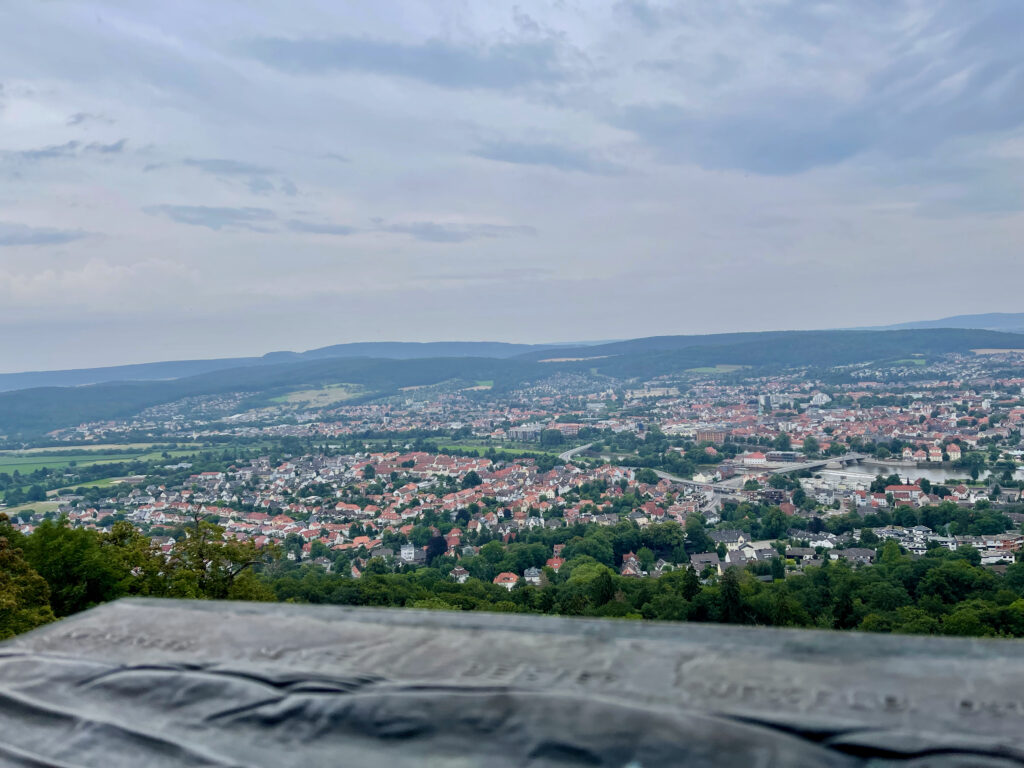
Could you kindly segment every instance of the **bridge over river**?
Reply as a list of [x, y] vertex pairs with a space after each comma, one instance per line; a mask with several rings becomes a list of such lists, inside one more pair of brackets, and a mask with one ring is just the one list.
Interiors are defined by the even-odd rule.
[[[807, 470], [823, 469], [832, 465], [846, 466], [857, 463], [869, 457], [867, 454], [852, 452], [836, 457], [827, 457], [820, 460], [772, 465], [753, 465], [746, 468], [752, 470], [762, 470], [768, 474], [790, 474]], [[742, 476], [737, 476], [721, 482], [712, 484], [702, 483], [686, 479], [660, 471], [655, 471], [659, 477], [681, 484], [703, 488], [712, 488], [721, 493], [733, 492], [739, 489], [743, 481]]]

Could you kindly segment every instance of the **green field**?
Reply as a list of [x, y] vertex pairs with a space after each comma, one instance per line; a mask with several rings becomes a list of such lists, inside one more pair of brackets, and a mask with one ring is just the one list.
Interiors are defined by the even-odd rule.
[[[0, 456], [7, 455], [21, 455], [42, 453], [56, 455], [64, 455], [79, 451], [96, 452], [104, 451], [113, 452], [147, 449], [172, 444], [167, 442], [160, 443], [156, 442], [140, 442], [138, 443], [117, 443], [91, 444], [29, 448], [17, 451], [0, 451]], [[173, 442], [178, 447], [174, 450], [190, 448], [201, 448], [206, 447], [204, 443]]]
[[480, 440], [461, 440], [457, 441], [447, 441], [437, 444], [440, 452], [453, 451], [476, 450], [482, 453], [492, 448], [500, 454], [505, 454], [528, 457], [546, 456], [556, 458], [560, 453], [575, 447], [571, 444], [566, 444], [555, 449], [546, 450], [539, 447], [525, 447], [532, 444], [509, 442], [492, 442]]
[[749, 367], [750, 366], [737, 365], [722, 364], [714, 366], [708, 366], [686, 369], [687, 372], [692, 373], [703, 373], [707, 374], [722, 373], [729, 373]]
[[[430, 439], [437, 447], [438, 452], [442, 453], [474, 450], [482, 454], [492, 448], [505, 458], [513, 456], [532, 457], [545, 457], [557, 458], [559, 454], [574, 447], [581, 443], [568, 443], [549, 449], [543, 449], [535, 444], [512, 442], [491, 441], [480, 439], [472, 439], [458, 440], [439, 438]], [[381, 438], [370, 438], [363, 442], [373, 450], [382, 450], [388, 441]], [[401, 450], [401, 441], [396, 439], [393, 443], [397, 450]]]
[[[72, 483], [72, 490], [76, 490], [79, 488], [86, 488], [91, 487], [102, 488], [116, 485], [124, 481], [126, 477], [113, 477], [78, 483]], [[57, 491], [48, 491], [48, 495], [55, 495]]]
[[60, 504], [55, 501], [47, 501], [41, 502], [37, 501], [3, 509], [0, 512], [9, 516], [13, 516], [29, 510], [41, 513], [56, 511]]
[[300, 405], [306, 407], [325, 407], [346, 401], [364, 393], [363, 388], [357, 385], [340, 383], [328, 385], [320, 388], [300, 390], [272, 398], [272, 402], [284, 405]]
[[[69, 456], [60, 454], [8, 452], [0, 452], [0, 473], [12, 474], [16, 470], [24, 476], [39, 469], [65, 469], [71, 467], [73, 461], [78, 468], [102, 464], [136, 461], [150, 461], [162, 459], [163, 451], [145, 451], [143, 452], [120, 452], [90, 456]], [[167, 452], [172, 460], [194, 455], [201, 449], [177, 449]]]
[[62, 469], [70, 467], [73, 462], [80, 467], [117, 462], [130, 461], [140, 459], [144, 454], [132, 454], [128, 453], [106, 454], [97, 458], [48, 456], [44, 452], [28, 456], [14, 455], [0, 455], [0, 473], [6, 473], [10, 474], [17, 470], [23, 475], [31, 473], [39, 469]]

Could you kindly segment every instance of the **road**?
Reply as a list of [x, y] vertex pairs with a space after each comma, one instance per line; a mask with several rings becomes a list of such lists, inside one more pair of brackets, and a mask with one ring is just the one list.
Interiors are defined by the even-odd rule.
[[563, 462], [569, 462], [577, 454], [589, 449], [594, 443], [589, 443], [584, 445], [571, 449], [558, 455], [559, 460]]
[[708, 484], [704, 483], [698, 483], [692, 480], [686, 479], [658, 470], [654, 470], [655, 473], [659, 478], [666, 479], [672, 482], [686, 485], [702, 487], [708, 487]]

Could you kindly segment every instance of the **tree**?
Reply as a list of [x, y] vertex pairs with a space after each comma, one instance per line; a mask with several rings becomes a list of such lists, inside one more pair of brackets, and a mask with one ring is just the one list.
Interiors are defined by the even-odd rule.
[[320, 539], [316, 539], [311, 542], [310, 555], [313, 558], [330, 557], [330, 550]]
[[729, 567], [723, 574], [720, 581], [721, 601], [719, 610], [721, 621], [725, 623], [740, 623], [743, 619], [742, 597], [736, 567]]
[[[187, 530], [187, 536], [175, 543], [166, 565], [168, 584], [168, 592], [171, 596], [207, 599], [229, 599], [234, 597], [235, 583], [247, 569], [270, 562], [277, 554], [276, 549], [269, 546], [260, 551], [252, 541], [241, 542], [223, 539], [224, 529], [201, 519], [196, 515]], [[241, 584], [251, 590], [253, 582], [241, 579]]]
[[606, 567], [602, 567], [597, 574], [590, 582], [590, 593], [593, 604], [599, 606], [606, 604], [614, 598], [615, 592], [615, 587], [611, 570]]
[[649, 468], [642, 468], [635, 471], [636, 482], [645, 484], [656, 485], [660, 479], [654, 470]]
[[706, 531], [702, 519], [698, 516], [691, 516], [686, 521], [685, 529], [686, 533], [686, 548], [691, 553], [702, 553], [711, 551], [714, 547], [714, 543]]
[[892, 539], [888, 539], [885, 543], [883, 547], [881, 559], [883, 563], [893, 565], [903, 560], [903, 556], [900, 551], [900, 547], [896, 541]]
[[503, 545], [498, 541], [490, 541], [480, 548], [479, 554], [488, 564], [495, 565], [501, 561], [505, 555], [505, 551]]
[[368, 480], [376, 478], [376, 472], [375, 468], [372, 464], [368, 464], [362, 469], [362, 474], [363, 478]]
[[804, 454], [810, 457], [815, 456], [820, 452], [820, 445], [817, 439], [813, 436], [806, 436], [803, 441], [803, 450]]
[[120, 579], [118, 589], [121, 595], [159, 596], [165, 593], [164, 572], [165, 560], [152, 541], [127, 521], [118, 521], [112, 525], [109, 531], [100, 535], [99, 539], [100, 549], [107, 560], [111, 562]]
[[13, 547], [3, 532], [4, 515], [0, 515], [0, 641], [56, 620], [49, 602], [50, 592], [46, 580], [35, 571], [25, 559], [21, 550]]
[[42, 485], [37, 484], [33, 484], [26, 493], [24, 498], [25, 502], [45, 501], [47, 497], [46, 492]]
[[409, 534], [409, 539], [416, 547], [421, 548], [426, 546], [432, 535], [430, 529], [421, 525], [416, 525]]
[[540, 444], [545, 447], [554, 446], [560, 446], [563, 442], [563, 436], [561, 431], [556, 429], [546, 429], [541, 431], [540, 436]]
[[73, 529], [68, 524], [67, 517], [56, 522], [46, 519], [25, 542], [24, 556], [35, 571], [45, 579], [50, 589], [50, 603], [56, 616], [63, 617], [123, 595], [122, 581], [126, 574], [100, 547], [100, 533], [83, 529]]
[[463, 489], [466, 489], [476, 487], [482, 484], [482, 480], [479, 474], [475, 470], [471, 470], [463, 477], [461, 485]]
[[426, 556], [426, 561], [428, 565], [432, 564], [436, 558], [442, 556], [447, 552], [448, 548], [447, 542], [443, 537], [438, 535], [431, 538], [427, 543]]
[[645, 546], [640, 548], [636, 553], [638, 559], [640, 563], [642, 570], [649, 572], [652, 570], [655, 562], [655, 557], [652, 550]]
[[691, 566], [685, 570], [682, 581], [682, 596], [688, 600], [692, 600], [701, 590], [700, 580], [694, 568]]

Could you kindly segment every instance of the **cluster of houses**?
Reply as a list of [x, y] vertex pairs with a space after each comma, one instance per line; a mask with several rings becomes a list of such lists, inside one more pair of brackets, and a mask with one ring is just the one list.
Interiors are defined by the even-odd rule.
[[943, 445], [936, 443], [925, 447], [919, 446], [913, 448], [909, 446], [905, 447], [902, 452], [902, 458], [908, 461], [937, 463], [945, 461], [959, 461], [962, 456], [960, 445], [954, 442]]
[[[425, 549], [406, 541], [397, 551], [383, 545], [385, 533], [409, 535], [427, 511], [459, 521], [444, 536], [445, 552], [457, 558], [477, 553], [464, 540], [466, 533], [486, 532], [506, 543], [534, 527], [553, 528], [580, 523], [612, 526], [627, 518], [641, 527], [671, 520], [681, 525], [698, 512], [709, 526], [719, 523], [722, 498], [710, 489], [663, 479], [655, 483], [638, 482], [634, 469], [607, 464], [589, 468], [568, 463], [543, 472], [529, 459], [500, 464], [485, 458], [411, 451], [391, 451], [340, 456], [310, 455], [273, 464], [266, 457], [220, 471], [196, 472], [178, 488], [139, 484], [130, 491], [90, 508], [64, 496], [61, 510], [76, 527], [102, 528], [121, 516], [151, 535], [162, 551], [169, 552], [175, 543], [170, 533], [189, 524], [195, 516], [215, 517], [227, 537], [256, 544], [300, 542], [289, 556], [315, 560], [330, 569], [333, 551], [356, 553], [351, 575], [359, 576], [371, 556], [414, 565], [425, 562]], [[693, 555], [693, 565], [700, 571], [767, 562], [782, 555], [792, 569], [818, 564], [826, 557], [870, 563], [875, 551], [858, 545], [854, 537], [790, 530], [784, 550], [774, 541], [753, 541], [741, 530], [713, 530], [709, 533], [717, 551]], [[911, 553], [923, 554], [929, 546], [976, 546], [986, 564], [1006, 559], [1024, 543], [1018, 533], [984, 537], [947, 537], [920, 526], [911, 529], [881, 528], [875, 531], [881, 539], [894, 538]], [[917, 484], [887, 486], [881, 494], [860, 489], [847, 493], [837, 513], [899, 505], [922, 506], [943, 501]], [[764, 485], [758, 491], [744, 492], [796, 516], [802, 512], [792, 501], [792, 492]], [[635, 553], [627, 553], [619, 569], [623, 576], [658, 576], [675, 565], [661, 560], [645, 569]], [[510, 589], [520, 582], [540, 583], [542, 571], [530, 568], [522, 574], [500, 573], [494, 582]], [[626, 512], [613, 513], [613, 502], [629, 491], [643, 499]], [[946, 500], [971, 504], [979, 491], [958, 485]], [[813, 480], [804, 482], [820, 504], [831, 504], [835, 493], [813, 487]], [[768, 457], [755, 451], [739, 458], [742, 463], [756, 468]], [[598, 497], [582, 498], [573, 492], [584, 486], [601, 489]], [[563, 562], [557, 550], [547, 565], [557, 572]], [[30, 531], [39, 519], [17, 519], [22, 530]], [[458, 580], [469, 576], [459, 566], [451, 575]]]
[[982, 565], [993, 565], [998, 563], [1013, 562], [1016, 554], [1024, 545], [1024, 534], [1013, 532], [976, 536], [951, 536], [941, 535], [926, 526], [920, 525], [906, 528], [894, 526], [876, 528], [872, 531], [882, 540], [894, 540], [911, 554], [924, 555], [930, 547], [941, 546], [953, 551], [966, 546], [972, 547], [980, 552]]

